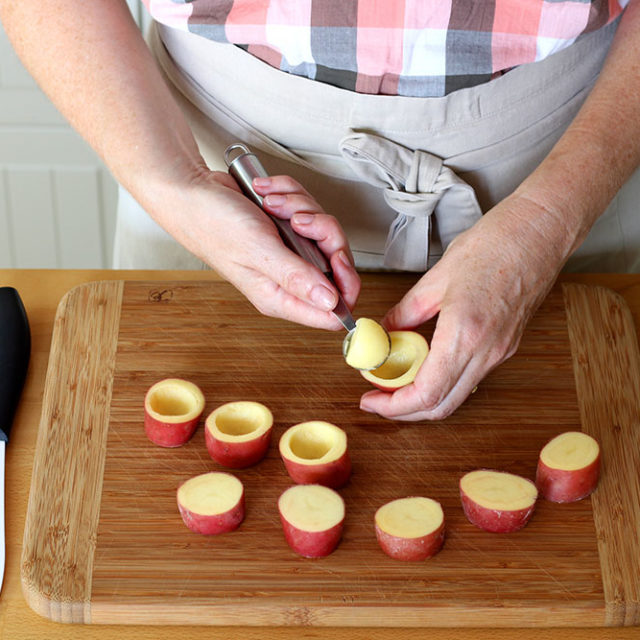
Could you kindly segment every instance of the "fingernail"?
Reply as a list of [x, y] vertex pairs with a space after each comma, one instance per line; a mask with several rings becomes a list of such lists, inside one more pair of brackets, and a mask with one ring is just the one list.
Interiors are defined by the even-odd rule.
[[276, 194], [272, 194], [265, 196], [264, 201], [266, 205], [272, 207], [276, 207], [282, 205], [286, 200], [285, 196]]
[[360, 409], [366, 412], [374, 414], [375, 413], [377, 412], [367, 405], [363, 403], [360, 404]]
[[310, 291], [310, 297], [315, 306], [328, 311], [334, 309], [336, 302], [335, 296], [331, 290], [322, 285], [317, 285]]
[[253, 186], [256, 187], [266, 187], [270, 186], [272, 180], [268, 177], [257, 177], [253, 179]]
[[349, 268], [353, 268], [353, 265], [351, 261], [344, 250], [340, 250], [338, 253], [338, 259], [342, 262], [345, 267]]
[[308, 224], [312, 222], [314, 217], [312, 214], [301, 213], [297, 213], [292, 217], [292, 221], [296, 224], [304, 225]]

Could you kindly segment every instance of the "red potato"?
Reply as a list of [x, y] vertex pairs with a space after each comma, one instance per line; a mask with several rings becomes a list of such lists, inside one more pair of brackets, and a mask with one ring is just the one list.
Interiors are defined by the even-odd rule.
[[273, 420], [272, 412], [261, 403], [250, 401], [237, 401], [224, 404], [214, 410], [207, 418], [205, 422], [205, 442], [211, 458], [220, 464], [229, 468], [244, 468], [255, 464], [264, 458], [268, 450], [271, 439]]
[[310, 421], [295, 425], [288, 429], [280, 439], [279, 446], [280, 453], [288, 473], [292, 480], [299, 484], [319, 484], [336, 489], [345, 485], [350, 478], [352, 467], [347, 445], [347, 437], [344, 431], [335, 425], [322, 421]]
[[463, 510], [469, 521], [483, 530], [498, 533], [507, 533], [517, 531], [527, 524], [534, 511], [538, 493], [534, 483], [522, 477], [509, 473], [487, 470], [477, 470], [466, 474], [461, 478], [459, 487]]
[[378, 542], [383, 551], [392, 558], [404, 561], [417, 561], [424, 560], [433, 556], [441, 549], [445, 536], [445, 524], [444, 515], [441, 505], [436, 501], [429, 498], [412, 496], [391, 501], [379, 508], [375, 515], [375, 531]]
[[305, 557], [316, 558], [327, 556], [337, 547], [342, 535], [345, 516], [345, 506], [342, 497], [334, 490], [321, 485], [306, 484], [290, 487], [279, 497], [278, 508], [285, 538], [292, 550]]
[[177, 502], [179, 511], [186, 526], [193, 532], [205, 535], [215, 535], [232, 531], [236, 529], [244, 519], [245, 509], [244, 489], [241, 481], [231, 474], [222, 472], [210, 472], [193, 477], [181, 484], [177, 492]]
[[144, 403], [144, 422], [145, 432], [150, 441], [160, 446], [167, 447], [177, 447], [186, 443], [192, 436], [204, 411], [205, 399], [200, 389], [194, 384], [188, 381], [176, 378], [168, 378], [155, 383], [146, 393]]
[[550, 440], [543, 448], [540, 453], [536, 474], [536, 485], [541, 495], [547, 500], [558, 503], [565, 503], [578, 501], [590, 495], [597, 486], [600, 474], [600, 449], [596, 440], [587, 434], [580, 432], [565, 432]]
[[419, 333], [412, 331], [393, 331], [389, 333], [391, 340], [391, 351], [385, 363], [376, 369], [369, 371], [360, 371], [361, 375], [374, 386], [381, 390], [390, 392], [412, 383], [416, 376], [429, 351], [427, 340]]

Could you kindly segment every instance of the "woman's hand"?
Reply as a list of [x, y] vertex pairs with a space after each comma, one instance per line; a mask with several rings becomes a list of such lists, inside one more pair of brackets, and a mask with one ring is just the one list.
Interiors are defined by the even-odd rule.
[[[0, 19], [23, 62], [55, 105], [104, 160], [116, 179], [166, 231], [234, 284], [261, 312], [311, 326], [338, 329], [340, 324], [330, 311], [337, 301], [337, 291], [324, 275], [285, 247], [269, 217], [243, 195], [227, 172], [211, 172], [205, 165], [191, 131], [138, 29], [124, 0], [92, 0], [79, 13], [73, 0], [24, 0], [19, 3], [0, 3]], [[290, 219], [296, 231], [319, 242], [320, 248], [330, 260], [337, 287], [349, 305], [354, 305], [360, 285], [342, 229], [296, 182], [279, 176], [257, 188], [271, 200], [270, 213]]]
[[558, 250], [558, 237], [551, 232], [557, 225], [541, 224], [547, 218], [533, 202], [513, 196], [488, 212], [476, 225], [453, 241], [442, 258], [385, 316], [382, 323], [390, 330], [413, 329], [438, 314], [429, 353], [413, 384], [389, 394], [377, 391], [368, 392], [361, 398], [361, 408], [396, 420], [438, 420], [450, 415], [492, 369], [511, 356], [516, 350], [526, 324], [548, 292], [564, 262], [564, 253]]
[[480, 221], [451, 244], [443, 257], [384, 319], [389, 329], [413, 328], [439, 313], [430, 351], [414, 383], [389, 395], [371, 391], [362, 397], [361, 408], [391, 418], [411, 420], [445, 418], [459, 406], [488, 372], [515, 352], [526, 323], [542, 301], [568, 257], [573, 253], [621, 186], [640, 164], [640, 66], [640, 0], [632, 0], [626, 8], [600, 76], [577, 116], [542, 163], [513, 194], [484, 215]]
[[[339, 329], [341, 325], [331, 311], [337, 303], [337, 292], [341, 293], [348, 306], [353, 307], [360, 291], [360, 282], [344, 232], [335, 217], [328, 215], [300, 184], [288, 176], [255, 179], [253, 187], [262, 197], [267, 214], [242, 195], [233, 178], [224, 173], [205, 173], [183, 196], [189, 200], [176, 205], [189, 211], [189, 225], [185, 229], [183, 216], [175, 217], [182, 220], [181, 225], [168, 223], [168, 231], [236, 287], [261, 313], [320, 328]], [[330, 263], [333, 273], [335, 286], [320, 271], [286, 247], [269, 215], [290, 220], [293, 229], [300, 235], [315, 241]], [[169, 216], [159, 215], [163, 220], [170, 220]]]

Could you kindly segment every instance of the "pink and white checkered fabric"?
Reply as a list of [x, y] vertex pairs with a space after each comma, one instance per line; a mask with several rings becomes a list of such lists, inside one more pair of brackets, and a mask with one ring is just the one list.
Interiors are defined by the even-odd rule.
[[480, 84], [518, 65], [540, 60], [568, 46], [582, 35], [608, 24], [622, 12], [628, 0], [143, 0], [152, 16], [161, 23], [195, 33], [212, 40], [235, 44], [280, 70], [361, 93], [431, 97], [444, 96], [458, 89]]

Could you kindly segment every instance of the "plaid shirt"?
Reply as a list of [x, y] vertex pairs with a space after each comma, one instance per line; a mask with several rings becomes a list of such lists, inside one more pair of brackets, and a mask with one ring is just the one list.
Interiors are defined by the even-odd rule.
[[196, 33], [215, 41], [233, 43], [280, 70], [362, 93], [428, 97], [444, 96], [458, 89], [480, 84], [518, 65], [539, 60], [570, 45], [581, 35], [606, 25], [619, 15], [630, 0], [347, 0], [143, 0], [152, 16], [161, 23]]

